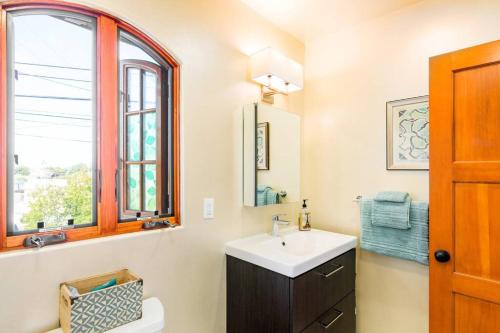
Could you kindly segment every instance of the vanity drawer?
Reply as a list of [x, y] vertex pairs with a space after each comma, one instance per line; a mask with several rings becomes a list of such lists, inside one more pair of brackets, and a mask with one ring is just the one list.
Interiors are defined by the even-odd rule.
[[355, 250], [353, 249], [345, 253], [292, 280], [291, 281], [291, 291], [294, 301], [292, 305], [292, 311], [293, 333], [300, 332], [312, 322], [341, 300], [348, 294], [355, 289]]
[[355, 293], [352, 292], [345, 297], [312, 324], [301, 333], [356, 333], [355, 297]]

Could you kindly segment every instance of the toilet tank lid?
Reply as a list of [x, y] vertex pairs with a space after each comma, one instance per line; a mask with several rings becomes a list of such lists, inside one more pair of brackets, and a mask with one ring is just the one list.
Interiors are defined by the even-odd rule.
[[[152, 333], [161, 332], [164, 327], [164, 312], [163, 307], [161, 303], [158, 298], [153, 297], [143, 301], [143, 314], [141, 319], [137, 320], [121, 326], [115, 328], [106, 332], [107, 333]], [[62, 329], [57, 329], [46, 333], [62, 333]]]
[[153, 333], [162, 331], [164, 327], [164, 312], [163, 307], [161, 303], [158, 298], [153, 297], [143, 301], [143, 313], [142, 318], [138, 320], [116, 328], [109, 331], [106, 333]]

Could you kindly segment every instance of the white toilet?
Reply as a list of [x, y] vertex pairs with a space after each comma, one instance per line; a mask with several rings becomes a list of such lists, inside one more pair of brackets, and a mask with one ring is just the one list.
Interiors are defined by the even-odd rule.
[[[143, 301], [143, 314], [141, 319], [115, 328], [106, 332], [107, 333], [162, 333], [164, 328], [164, 312], [163, 307], [159, 299], [155, 298], [150, 298]], [[61, 333], [63, 332], [61, 328], [50, 331], [46, 333]]]

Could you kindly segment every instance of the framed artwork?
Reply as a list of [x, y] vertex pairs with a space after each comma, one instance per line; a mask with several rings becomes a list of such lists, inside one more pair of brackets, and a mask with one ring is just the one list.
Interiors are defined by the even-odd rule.
[[427, 95], [421, 97], [417, 97], [387, 102], [386, 107], [387, 141], [387, 170], [429, 170], [429, 99]]
[[267, 122], [257, 124], [256, 147], [256, 151], [257, 155], [256, 164], [257, 170], [269, 170], [269, 123]]

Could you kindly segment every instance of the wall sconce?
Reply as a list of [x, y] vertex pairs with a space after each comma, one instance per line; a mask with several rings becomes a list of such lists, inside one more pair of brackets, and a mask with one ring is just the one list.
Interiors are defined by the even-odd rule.
[[258, 52], [251, 56], [251, 74], [252, 80], [260, 84], [262, 88], [262, 100], [270, 104], [274, 103], [274, 94], [282, 94], [286, 95], [292, 92], [298, 91], [303, 89], [303, 70], [302, 65], [284, 56], [271, 48], [267, 48]]

